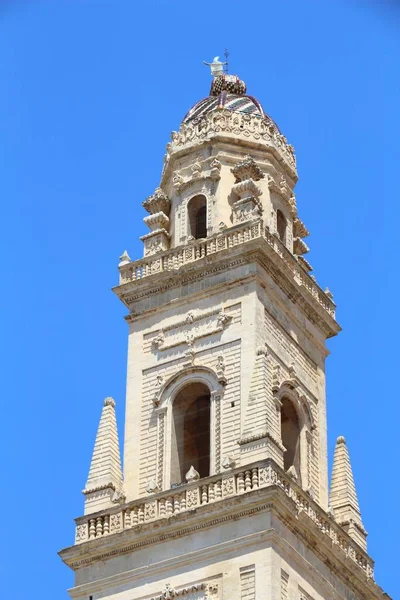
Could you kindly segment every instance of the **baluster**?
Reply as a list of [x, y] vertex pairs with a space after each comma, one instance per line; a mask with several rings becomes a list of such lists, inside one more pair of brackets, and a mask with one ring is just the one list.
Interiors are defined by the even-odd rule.
[[138, 518], [139, 524], [144, 523], [144, 505], [140, 505], [138, 509]]
[[203, 485], [201, 488], [201, 503], [203, 504], [207, 504], [208, 502], [207, 485]]
[[213, 502], [215, 500], [215, 496], [214, 483], [210, 483], [209, 486], [209, 502]]
[[175, 495], [177, 496], [174, 496], [173, 501], [174, 511], [173, 509], [174, 514], [178, 514], [180, 512], [180, 508], [179, 495]]
[[252, 488], [254, 489], [258, 488], [259, 484], [258, 479], [258, 468], [254, 468], [253, 470], [252, 468]]
[[173, 510], [172, 499], [169, 495], [166, 500], [166, 516], [168, 517], [172, 515], [173, 514]]
[[237, 475], [237, 486], [238, 492], [239, 494], [244, 493], [245, 489], [244, 478], [244, 473], [242, 472]]
[[180, 497], [180, 507], [182, 513], [186, 508], [186, 497], [185, 493], [182, 493]]
[[97, 517], [96, 520], [96, 537], [98, 537], [102, 536], [103, 532], [103, 528], [102, 517]]
[[89, 539], [94, 538], [96, 535], [96, 524], [95, 519], [90, 519], [89, 522]]
[[160, 517], [164, 517], [166, 516], [166, 512], [165, 499], [161, 499], [159, 502], [159, 513]]
[[222, 483], [221, 481], [217, 481], [215, 484], [215, 497], [217, 501], [221, 499], [222, 497]]
[[130, 509], [127, 509], [125, 513], [125, 528], [130, 528], [131, 526], [131, 513]]
[[251, 472], [250, 470], [246, 470], [245, 473], [245, 491], [247, 491], [251, 490]]
[[110, 517], [109, 515], [105, 515], [104, 517], [103, 530], [103, 534], [106, 535], [109, 533]]
[[138, 524], [138, 509], [139, 508], [135, 507], [132, 512], [132, 526], [134, 526]]

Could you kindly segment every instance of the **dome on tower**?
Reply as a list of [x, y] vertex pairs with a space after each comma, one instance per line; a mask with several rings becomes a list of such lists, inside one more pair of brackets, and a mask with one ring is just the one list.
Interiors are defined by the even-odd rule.
[[246, 94], [246, 84], [235, 75], [224, 73], [218, 75], [213, 79], [209, 95], [196, 103], [188, 112], [183, 119], [182, 123], [186, 124], [192, 121], [201, 119], [211, 112], [223, 109], [243, 114], [255, 116], [267, 120], [272, 123], [279, 133], [279, 129], [276, 124], [265, 112], [261, 103], [254, 97]]

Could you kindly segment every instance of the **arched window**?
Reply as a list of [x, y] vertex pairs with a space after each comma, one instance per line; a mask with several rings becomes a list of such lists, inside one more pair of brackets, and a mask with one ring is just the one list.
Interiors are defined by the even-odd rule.
[[279, 237], [281, 241], [285, 243], [286, 241], [286, 232], [287, 224], [286, 219], [282, 212], [278, 208], [277, 213], [277, 232]]
[[207, 201], [204, 195], [198, 195], [191, 199], [188, 205], [188, 214], [190, 231], [190, 235], [197, 239], [203, 238], [207, 237]]
[[185, 476], [192, 465], [202, 478], [210, 475], [210, 391], [206, 384], [195, 382], [186, 385], [177, 395], [173, 403], [172, 424], [171, 463], [171, 485], [185, 482]]
[[301, 483], [300, 446], [300, 426], [298, 416], [293, 404], [288, 398], [284, 397], [282, 400], [281, 413], [281, 434], [283, 446], [285, 447], [284, 458], [284, 468], [286, 472], [290, 467], [294, 466], [296, 471], [299, 483]]

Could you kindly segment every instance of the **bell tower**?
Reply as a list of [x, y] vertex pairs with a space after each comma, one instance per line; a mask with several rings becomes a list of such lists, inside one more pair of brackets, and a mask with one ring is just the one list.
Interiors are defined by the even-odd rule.
[[119, 283], [113, 290], [126, 307], [129, 335], [123, 475], [121, 467], [114, 400], [105, 400], [86, 487], [84, 516], [77, 518], [75, 544], [59, 554], [75, 572], [75, 586], [70, 592], [72, 599], [165, 600], [182, 595], [188, 600], [285, 600], [384, 599], [383, 591], [375, 584], [345, 438], [338, 437], [330, 493], [328, 479], [325, 377], [326, 339], [339, 333], [332, 294], [318, 286], [306, 257], [308, 231], [298, 214], [294, 190], [297, 178], [294, 150], [258, 100], [247, 94], [245, 83], [236, 76], [226, 74], [217, 56], [210, 64], [213, 78], [210, 93], [191, 108], [168, 143], [159, 187], [142, 204], [148, 214], [143, 220], [149, 231], [142, 236], [143, 258], [132, 261], [125, 250], [119, 261]]

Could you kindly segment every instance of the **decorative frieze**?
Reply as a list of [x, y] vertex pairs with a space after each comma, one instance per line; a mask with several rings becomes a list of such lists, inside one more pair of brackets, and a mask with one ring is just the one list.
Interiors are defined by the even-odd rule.
[[224, 312], [223, 309], [218, 309], [196, 314], [192, 311], [189, 311], [185, 319], [180, 321], [168, 327], [146, 335], [146, 339], [151, 341], [151, 346], [153, 350], [164, 351], [181, 345], [190, 344], [199, 339], [222, 331], [228, 326], [232, 319], [232, 316]]
[[151, 600], [171, 600], [178, 597], [188, 597], [187, 600], [198, 600], [212, 598], [218, 595], [218, 586], [216, 583], [206, 582], [197, 583], [184, 587], [176, 589], [169, 583], [166, 584], [164, 589], [160, 595], [151, 598]]
[[171, 155], [183, 147], [197, 145], [204, 140], [208, 140], [214, 136], [224, 135], [235, 139], [242, 138], [249, 142], [253, 141], [264, 144], [277, 152], [291, 168], [294, 172], [296, 168], [296, 162], [293, 145], [288, 144], [286, 137], [280, 134], [273, 122], [267, 117], [263, 118], [258, 116], [237, 113], [226, 109], [208, 113], [197, 122], [182, 123], [178, 132], [171, 132], [171, 143], [167, 145], [166, 164], [170, 162]]

